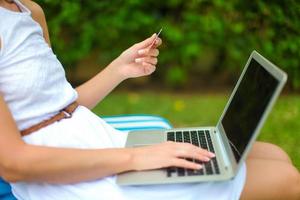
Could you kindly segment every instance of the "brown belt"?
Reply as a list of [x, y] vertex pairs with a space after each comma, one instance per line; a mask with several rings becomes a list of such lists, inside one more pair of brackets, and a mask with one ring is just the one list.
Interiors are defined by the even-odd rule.
[[57, 114], [49, 119], [41, 122], [26, 129], [21, 131], [21, 135], [24, 136], [28, 135], [43, 128], [47, 126], [63, 119], [70, 118], [72, 117], [72, 114], [76, 109], [79, 105], [76, 101], [74, 102], [65, 108], [63, 109]]

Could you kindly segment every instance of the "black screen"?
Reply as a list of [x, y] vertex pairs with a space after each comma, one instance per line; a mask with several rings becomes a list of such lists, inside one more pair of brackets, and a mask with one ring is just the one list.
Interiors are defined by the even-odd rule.
[[256, 61], [252, 59], [246, 71], [226, 112], [221, 122], [228, 138], [230, 141], [232, 150], [234, 153], [236, 161], [239, 162], [241, 155], [242, 155], [254, 132], [274, 92], [279, 83], [279, 82]]

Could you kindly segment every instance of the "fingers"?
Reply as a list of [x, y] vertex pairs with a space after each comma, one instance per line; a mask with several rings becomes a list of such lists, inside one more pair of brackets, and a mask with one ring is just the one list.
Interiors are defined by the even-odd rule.
[[[188, 143], [165, 142], [162, 143], [145, 147], [135, 148], [134, 159], [133, 159], [137, 166], [135, 169], [140, 170], [152, 169], [156, 169], [168, 167], [178, 167], [196, 170], [203, 168], [202, 164], [198, 162], [194, 162], [194, 160], [201, 160], [205, 162], [211, 159], [214, 155], [204, 149], [200, 148]], [[145, 71], [145, 73], [150, 73], [155, 70], [155, 66], [148, 63], [142, 63], [143, 68]]]
[[148, 63], [154, 65], [156, 65], [158, 61], [159, 60], [155, 57], [143, 57], [141, 58], [136, 58], [135, 61], [137, 63], [141, 63], [142, 65], [143, 62]]
[[215, 157], [215, 154], [212, 153], [206, 150], [193, 145], [189, 143], [179, 143], [171, 142], [171, 145], [176, 149], [172, 151], [174, 152], [176, 158], [173, 161], [172, 165], [176, 167], [180, 167], [192, 169], [197, 170], [203, 168], [201, 164], [193, 162], [193, 161], [187, 159], [201, 160], [199, 161], [207, 162], [211, 160], [211, 158]]
[[145, 48], [147, 49], [142, 49], [138, 51], [138, 54], [141, 56], [148, 56], [157, 57], [159, 54], [159, 50], [157, 49], [150, 48], [152, 49]]
[[148, 75], [154, 72], [156, 68], [155, 66], [157, 63], [158, 62], [157, 57], [159, 55], [159, 51], [157, 48], [162, 42], [162, 40], [155, 35], [157, 34], [153, 34], [151, 37], [135, 45], [134, 46], [135, 49], [138, 49], [135, 61], [135, 63], [144, 65], [143, 66], [143, 70], [145, 75]]
[[138, 49], [143, 49], [147, 47], [152, 44], [154, 39], [156, 38], [156, 34], [153, 34], [152, 36], [148, 38], [141, 42], [135, 44], [134, 46]]
[[195, 159], [203, 161], [208, 161], [215, 156], [211, 153], [204, 149], [200, 148], [188, 143], [176, 143], [176, 149], [175, 153], [177, 157], [179, 157]]
[[154, 65], [144, 62], [142, 63], [144, 72], [145, 75], [149, 75], [155, 71], [156, 67]]
[[[142, 49], [138, 50], [138, 55], [156, 56], [160, 55], [159, 54], [159, 50], [156, 48], [161, 45], [162, 41], [159, 37], [154, 44]], [[152, 48], [149, 48], [150, 47]]]
[[189, 143], [181, 143], [171, 142], [167, 142], [167, 143], [172, 146], [169, 148], [173, 149], [172, 151], [175, 156], [179, 158], [187, 158], [194, 159], [206, 162], [210, 160], [212, 158], [216, 155], [206, 150], [193, 145]]
[[153, 34], [152, 36], [148, 38], [141, 42], [135, 44], [134, 47], [137, 49], [142, 49], [146, 48], [150, 49], [154, 49], [161, 45], [162, 43], [162, 42], [161, 38], [157, 37], [156, 38], [156, 34]]
[[158, 49], [143, 49], [138, 51], [139, 55], [144, 56], [146, 57], [140, 57], [135, 59], [135, 62], [144, 66], [144, 72], [147, 74], [151, 74], [154, 70], [155, 72], [155, 66], [158, 62], [157, 55], [158, 57], [159, 53]]
[[157, 38], [153, 46], [152, 47], [152, 48], [156, 48], [162, 44], [162, 42], [161, 38]]
[[173, 166], [184, 168], [198, 170], [204, 167], [200, 164], [195, 163], [184, 159], [175, 159], [173, 162]]

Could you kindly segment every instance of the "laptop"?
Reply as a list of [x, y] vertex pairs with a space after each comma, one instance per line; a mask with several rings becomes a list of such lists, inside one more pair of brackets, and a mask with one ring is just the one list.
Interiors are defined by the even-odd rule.
[[[203, 168], [199, 170], [193, 170], [173, 167], [161, 169], [142, 171], [133, 171], [122, 173], [117, 176], [117, 183], [120, 185], [139, 185], [158, 184], [185, 183], [229, 180], [234, 177], [245, 160], [271, 109], [287, 80], [287, 75], [281, 70], [254, 50], [250, 56], [218, 122], [215, 127], [194, 127], [147, 131], [133, 131], [129, 133], [125, 147], [137, 147], [159, 143], [167, 141], [186, 142], [199, 146], [211, 152], [215, 153], [216, 157], [207, 162], [192, 160], [195, 162], [202, 164]], [[205, 115], [205, 110], [202, 114]]]

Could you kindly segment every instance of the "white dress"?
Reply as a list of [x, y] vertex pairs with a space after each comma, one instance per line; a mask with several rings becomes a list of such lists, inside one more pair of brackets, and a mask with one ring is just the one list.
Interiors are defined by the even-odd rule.
[[[0, 62], [0, 90], [14, 117], [20, 130], [30, 126], [54, 115], [61, 109], [77, 98], [77, 93], [66, 80], [63, 69], [56, 57], [43, 39], [42, 31], [39, 25], [31, 18], [29, 10], [17, 0], [15, 0], [23, 12], [19, 13], [13, 12], [0, 7], [0, 37], [1, 41]], [[184, 200], [208, 200], [212, 199], [227, 200], [239, 199], [246, 177], [245, 163], [234, 179], [230, 181], [188, 184], [179, 184], [144, 186], [118, 186], [115, 182], [115, 176], [92, 181], [66, 185], [22, 182], [11, 184], [14, 195], [20, 200], [74, 200], [79, 199], [98, 200], [102, 199], [117, 200], [146, 200], [161, 199]], [[127, 136], [126, 132], [117, 131], [85, 107], [80, 106], [74, 113], [72, 118], [59, 121], [23, 138], [25, 143], [55, 147], [68, 147], [86, 149], [117, 147], [123, 147]]]

